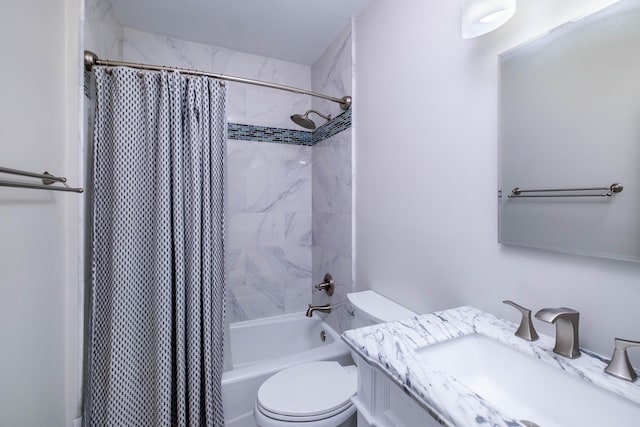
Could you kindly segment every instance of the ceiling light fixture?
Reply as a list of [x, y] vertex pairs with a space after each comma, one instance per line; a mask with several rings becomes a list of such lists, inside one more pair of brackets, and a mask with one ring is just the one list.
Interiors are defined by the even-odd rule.
[[461, 25], [462, 38], [467, 39], [474, 38], [488, 33], [498, 28], [504, 24], [515, 14], [516, 8], [516, 0], [466, 0], [462, 10]]

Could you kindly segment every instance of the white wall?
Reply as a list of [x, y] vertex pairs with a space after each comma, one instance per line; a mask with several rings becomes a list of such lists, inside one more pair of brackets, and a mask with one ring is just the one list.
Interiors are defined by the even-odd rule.
[[[68, 426], [75, 415], [77, 374], [78, 300], [78, 221], [82, 196], [72, 193], [0, 188], [0, 426]], [[3, 53], [3, 65], [0, 69], [2, 92], [0, 99], [0, 165], [12, 168], [66, 175], [71, 183], [80, 185], [78, 157], [78, 112], [79, 76], [78, 36], [79, 4], [74, 0], [52, 2], [43, 0], [29, 1], [11, 0], [4, 2], [0, 19], [0, 49]]]
[[[640, 340], [640, 264], [568, 255], [500, 245], [497, 241], [497, 112], [498, 54], [544, 31], [612, 0], [520, 0], [516, 16], [501, 29], [475, 40], [460, 39], [460, 2], [409, 0], [398, 2], [375, 0], [355, 21], [356, 76], [355, 125], [356, 289], [374, 289], [420, 313], [462, 305], [472, 305], [515, 321], [518, 314], [500, 302], [507, 298], [534, 309], [565, 305], [581, 311], [581, 345], [610, 356], [614, 336]], [[553, 328], [536, 321], [539, 331], [552, 334]], [[640, 368], [640, 352], [633, 352], [633, 358]]]

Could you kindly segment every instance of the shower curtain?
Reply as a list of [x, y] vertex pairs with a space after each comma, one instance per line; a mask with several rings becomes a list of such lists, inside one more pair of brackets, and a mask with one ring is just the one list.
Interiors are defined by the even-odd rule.
[[175, 73], [140, 72], [122, 67], [110, 69], [95, 67], [97, 102], [94, 134], [93, 275], [90, 302], [90, 325], [84, 415], [84, 426], [223, 426], [221, 379], [223, 364], [224, 297], [223, 246], [223, 187], [226, 128], [226, 86], [217, 80], [200, 77], [188, 77]]

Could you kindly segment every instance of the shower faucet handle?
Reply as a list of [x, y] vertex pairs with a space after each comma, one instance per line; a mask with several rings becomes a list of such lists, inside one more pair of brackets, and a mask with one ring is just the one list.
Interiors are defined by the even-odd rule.
[[516, 336], [525, 340], [530, 341], [536, 341], [539, 337], [533, 325], [531, 317], [531, 310], [521, 306], [510, 300], [506, 300], [502, 302], [519, 310], [522, 316], [520, 324], [518, 328], [515, 333]]
[[314, 286], [318, 291], [320, 291], [324, 290], [328, 295], [328, 296], [332, 296], [333, 295], [335, 286], [334, 285], [334, 281], [332, 277], [329, 273], [326, 273], [323, 279], [323, 282]]

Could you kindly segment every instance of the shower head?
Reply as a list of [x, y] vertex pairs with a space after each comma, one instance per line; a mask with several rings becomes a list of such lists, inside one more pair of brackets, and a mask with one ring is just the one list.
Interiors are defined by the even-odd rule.
[[298, 125], [307, 129], [312, 129], [310, 130], [316, 129], [316, 125], [311, 119], [307, 118], [310, 113], [314, 113], [318, 115], [326, 120], [331, 120], [331, 115], [325, 115], [315, 110], [310, 109], [303, 115], [297, 114], [291, 115], [291, 120]]
[[316, 128], [315, 124], [312, 120], [307, 117], [307, 114], [303, 115], [297, 114], [293, 114], [295, 115], [291, 115], [291, 120], [295, 123], [302, 127], [312, 130]]

